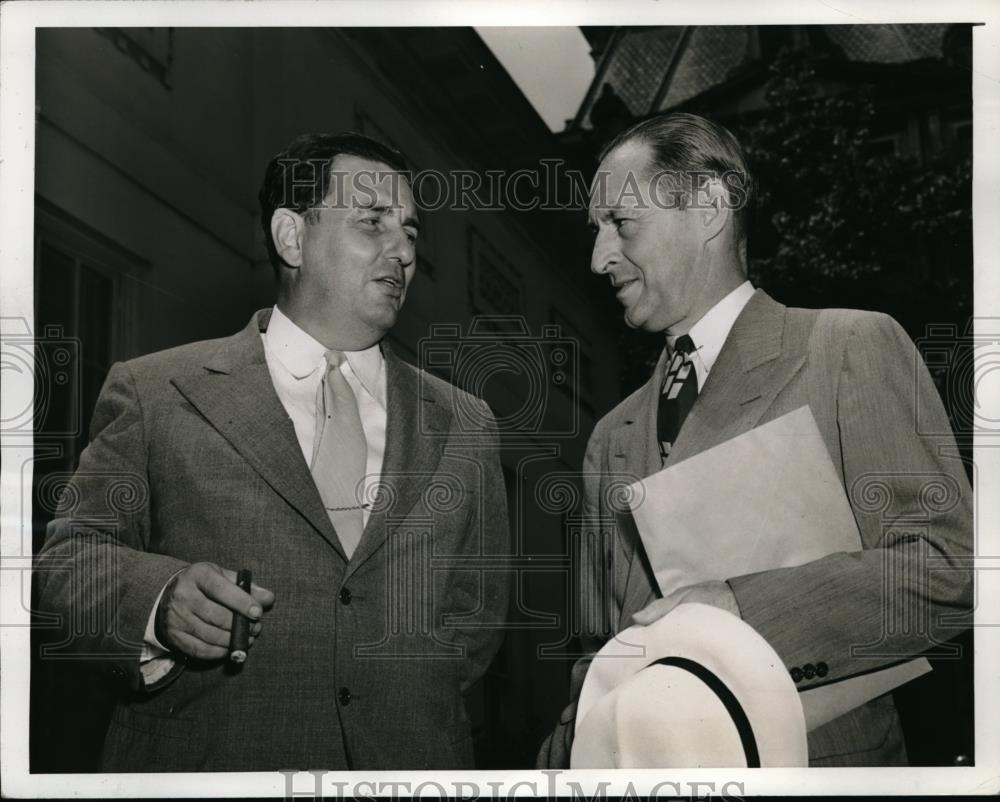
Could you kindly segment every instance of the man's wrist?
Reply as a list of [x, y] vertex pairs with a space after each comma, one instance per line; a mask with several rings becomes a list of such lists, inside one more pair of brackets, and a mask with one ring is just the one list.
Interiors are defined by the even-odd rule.
[[178, 574], [174, 574], [170, 579], [165, 586], [158, 603], [154, 615], [154, 634], [157, 641], [167, 650], [172, 650], [172, 645], [166, 633], [166, 617], [168, 610], [169, 601], [172, 595], [175, 584], [176, 585]]

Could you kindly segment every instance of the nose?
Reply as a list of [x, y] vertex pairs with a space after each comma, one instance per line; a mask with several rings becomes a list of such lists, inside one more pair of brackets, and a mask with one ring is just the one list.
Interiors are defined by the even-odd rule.
[[602, 226], [598, 231], [594, 244], [591, 261], [591, 270], [596, 274], [605, 274], [613, 266], [619, 262], [620, 256], [614, 231], [609, 227]]
[[413, 264], [415, 257], [415, 244], [410, 239], [405, 230], [400, 227], [393, 231], [390, 242], [387, 245], [385, 254], [388, 259], [399, 262], [402, 267], [406, 268]]

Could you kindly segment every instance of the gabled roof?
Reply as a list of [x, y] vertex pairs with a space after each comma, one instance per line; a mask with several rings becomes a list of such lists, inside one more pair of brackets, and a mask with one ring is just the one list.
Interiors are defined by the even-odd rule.
[[795, 26], [669, 26], [620, 28], [602, 36], [596, 75], [570, 128], [592, 128], [591, 114], [603, 95], [607, 104], [610, 87], [633, 118], [672, 108], [726, 82], [769, 57], [783, 44], [821, 43], [847, 62], [879, 64], [897, 64], [928, 59], [942, 59], [944, 38], [949, 24], [916, 24]]
[[824, 26], [825, 33], [833, 43], [840, 47], [848, 60], [875, 63], [901, 63], [928, 58], [939, 58], [943, 55], [942, 42], [948, 24], [890, 24], [886, 25], [838, 25]]

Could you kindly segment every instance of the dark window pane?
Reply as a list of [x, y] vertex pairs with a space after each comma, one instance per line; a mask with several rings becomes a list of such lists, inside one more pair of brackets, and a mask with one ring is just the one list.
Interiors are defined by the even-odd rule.
[[[80, 344], [80, 353], [82, 369], [80, 392], [80, 406], [81, 418], [87, 418], [93, 409], [105, 377], [110, 366], [113, 283], [111, 279], [82, 263], [79, 278], [79, 302], [78, 313]], [[78, 441], [78, 453], [86, 444], [86, 433], [82, 432]]]
[[65, 445], [67, 436], [74, 436], [74, 387], [77, 383], [79, 367], [76, 356], [78, 350], [75, 346], [76, 333], [74, 316], [75, 274], [74, 259], [44, 243], [40, 249], [36, 288], [35, 343], [35, 432]]
[[72, 316], [74, 289], [74, 260], [44, 242], [41, 247], [36, 283], [35, 304], [36, 326], [39, 332], [46, 326], [58, 325], [69, 331], [73, 324]]

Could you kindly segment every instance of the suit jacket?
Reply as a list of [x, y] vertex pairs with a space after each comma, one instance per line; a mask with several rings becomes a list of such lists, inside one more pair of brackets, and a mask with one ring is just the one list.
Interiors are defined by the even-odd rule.
[[[508, 597], [506, 502], [492, 415], [485, 403], [402, 362], [386, 348], [387, 428], [381, 489], [355, 554], [346, 559], [295, 437], [293, 427], [272, 386], [260, 337], [270, 315], [265, 309], [240, 333], [227, 339], [195, 343], [113, 366], [94, 412], [91, 437], [40, 555], [36, 576], [43, 608], [61, 614], [68, 627], [68, 647], [120, 685], [121, 695], [103, 748], [104, 771], [472, 768], [471, 734], [462, 694], [485, 671], [499, 644]], [[242, 667], [188, 661], [151, 689], [144, 686], [137, 663], [146, 622], [160, 589], [174, 572], [199, 560], [253, 571], [254, 581], [276, 593], [275, 607], [264, 615], [264, 630]], [[455, 416], [456, 405], [481, 413], [481, 425], [467, 414]]]
[[[866, 672], [922, 652], [961, 632], [960, 612], [971, 609], [972, 581], [968, 560], [973, 551], [971, 491], [935, 386], [909, 338], [890, 317], [868, 311], [787, 309], [758, 289], [739, 316], [674, 445], [667, 465], [672, 465], [804, 405], [810, 406], [843, 484], [861, 534], [862, 552], [833, 554], [806, 565], [729, 578], [743, 617], [778, 651], [801, 690]], [[630, 625], [632, 614], [660, 595], [632, 517], [615, 497], [615, 488], [661, 469], [655, 418], [666, 360], [662, 358], [650, 380], [596, 424], [583, 467], [589, 538], [582, 555], [582, 617], [586, 650], [596, 651], [607, 638]], [[906, 763], [905, 747], [891, 694], [887, 694], [809, 733], [810, 765], [889, 765]], [[563, 762], [572, 736], [574, 707], [571, 703], [539, 757], [540, 764]], [[584, 658], [574, 667], [570, 696], [577, 697], [589, 662]]]

